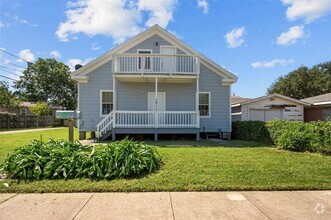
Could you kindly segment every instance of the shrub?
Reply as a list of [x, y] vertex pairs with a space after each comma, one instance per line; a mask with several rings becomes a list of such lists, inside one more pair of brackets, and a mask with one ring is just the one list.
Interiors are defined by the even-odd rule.
[[291, 121], [276, 120], [272, 121], [266, 122], [249, 121], [233, 122], [233, 130], [234, 138], [245, 140], [253, 140], [269, 144], [273, 144], [277, 147], [284, 149], [296, 151], [301, 151], [318, 152], [331, 155], [331, 121], [322, 121], [305, 123], [296, 121]]
[[266, 126], [266, 123], [261, 121], [238, 121], [233, 123], [233, 136], [235, 139], [248, 140], [252, 140], [270, 144], [273, 142], [270, 138], [270, 134]]
[[66, 141], [56, 141], [51, 139], [47, 142], [43, 142], [34, 140], [29, 144], [15, 150], [5, 161], [0, 168], [0, 172], [5, 172], [9, 174], [9, 177], [19, 179], [33, 179], [35, 180], [44, 179], [77, 178], [84, 177], [100, 179], [100, 178], [109, 179], [119, 177], [125, 177], [134, 175], [138, 175], [144, 172], [150, 173], [157, 169], [161, 163], [161, 158], [154, 148], [145, 144], [136, 142], [126, 139], [103, 146], [86, 147], [77, 142], [74, 143]]
[[34, 114], [38, 116], [46, 116], [51, 115], [52, 112], [51, 111], [49, 107], [47, 102], [40, 102], [36, 103], [36, 104], [29, 107], [30, 111]]

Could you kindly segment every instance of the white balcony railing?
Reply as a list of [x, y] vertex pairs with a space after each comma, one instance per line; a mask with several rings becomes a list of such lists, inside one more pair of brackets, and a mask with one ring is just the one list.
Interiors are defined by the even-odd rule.
[[156, 127], [161, 128], [197, 128], [199, 125], [198, 119], [199, 117], [197, 112], [193, 111], [183, 111], [179, 112], [175, 111], [114, 111], [115, 119], [115, 127], [130, 128], [152, 128]]
[[151, 54], [118, 54], [114, 56], [115, 61], [115, 65], [114, 69], [115, 73], [127, 73], [142, 74], [146, 73], [163, 74], [198, 74], [199, 60], [197, 56], [181, 55], [173, 55]]

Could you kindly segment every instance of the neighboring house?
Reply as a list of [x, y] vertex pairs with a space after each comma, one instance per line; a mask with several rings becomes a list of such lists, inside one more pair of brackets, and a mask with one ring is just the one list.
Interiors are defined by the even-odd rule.
[[311, 104], [311, 106], [309, 106], [305, 107], [304, 112], [304, 121], [306, 122], [310, 121], [327, 120], [331, 120], [331, 93], [321, 95], [303, 99], [300, 100]]
[[29, 107], [33, 105], [35, 103], [29, 102], [21, 102], [21, 104], [19, 108], [0, 108], [0, 112], [7, 112], [12, 114], [21, 115], [34, 115], [29, 109]]
[[243, 100], [232, 104], [232, 121], [246, 121], [250, 120], [267, 121], [278, 119], [286, 120], [291, 121], [303, 121], [303, 110], [304, 106], [308, 106], [309, 104], [305, 102], [290, 98], [282, 95], [276, 94], [265, 96], [253, 99]]
[[[2, 108], [1, 107], [0, 112], [6, 112], [18, 115], [26, 116], [25, 115], [29, 116], [33, 116], [34, 115], [30, 110], [29, 108], [37, 103], [32, 102], [29, 102], [23, 101], [21, 104], [20, 108], [16, 109], [10, 108]], [[56, 111], [57, 110], [61, 110], [65, 109], [63, 106], [59, 105], [49, 105], [49, 107], [52, 112], [52, 116], [55, 117]]]
[[238, 80], [235, 75], [196, 51], [180, 40], [159, 26], [155, 25], [75, 71], [70, 77], [78, 82], [78, 110], [82, 112], [83, 117], [79, 121], [79, 131], [83, 134], [88, 131], [97, 131], [101, 139], [111, 135], [114, 141], [117, 134], [154, 134], [154, 139], [158, 140], [158, 134], [196, 134], [198, 140], [200, 132], [231, 132], [231, 109], [230, 105], [231, 85]]
[[237, 104], [251, 99], [252, 98], [245, 98], [238, 96], [231, 96], [231, 105]]

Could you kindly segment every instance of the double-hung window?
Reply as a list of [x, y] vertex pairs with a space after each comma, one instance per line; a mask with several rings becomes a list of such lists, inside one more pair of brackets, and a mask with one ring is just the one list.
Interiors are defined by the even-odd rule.
[[[138, 58], [138, 68], [139, 70], [143, 67], [144, 70], [150, 70], [151, 68], [151, 57], [150, 57], [143, 56]], [[150, 54], [153, 52], [150, 50], [138, 50], [138, 54]]]
[[210, 117], [210, 93], [208, 92], [200, 92], [199, 95], [199, 108], [200, 116], [203, 117]]
[[100, 96], [101, 104], [100, 102], [101, 111], [101, 115], [104, 116], [110, 113], [113, 109], [113, 92], [111, 91], [101, 91], [100, 94], [101, 98]]

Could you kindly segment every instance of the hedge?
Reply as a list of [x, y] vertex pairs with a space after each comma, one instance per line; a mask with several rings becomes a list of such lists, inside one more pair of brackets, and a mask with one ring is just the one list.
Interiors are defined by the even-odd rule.
[[304, 152], [304, 151], [315, 152], [331, 155], [331, 121], [322, 121], [305, 123], [301, 122], [293, 121], [274, 120], [274, 121], [265, 122], [259, 121], [238, 121], [233, 123], [233, 138], [243, 140], [252, 140], [274, 145], [279, 148], [288, 150]]

